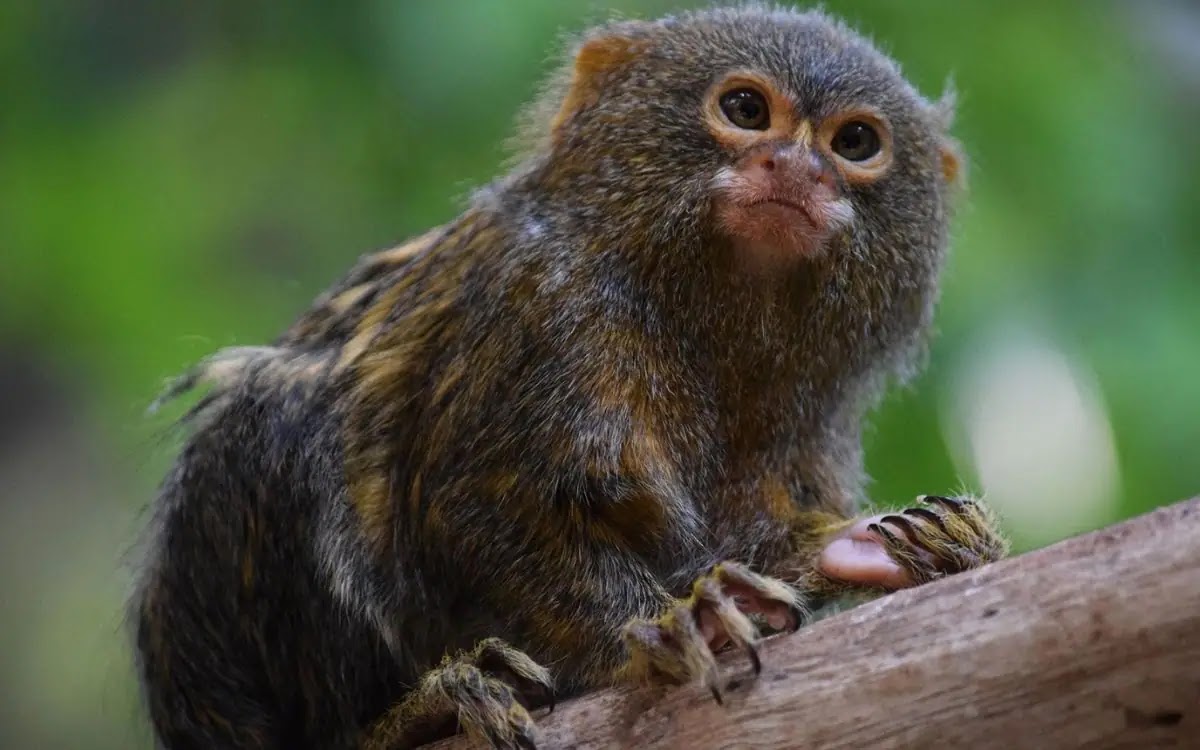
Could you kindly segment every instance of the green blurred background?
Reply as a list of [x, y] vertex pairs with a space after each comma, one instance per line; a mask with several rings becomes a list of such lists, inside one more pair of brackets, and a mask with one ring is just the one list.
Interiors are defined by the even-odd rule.
[[[386, 246], [455, 214], [466, 192], [498, 172], [511, 123], [545, 71], [560, 35], [618, 12], [652, 17], [680, 4], [651, 0], [599, 4], [582, 0], [290, 2], [45, 1], [0, 3], [0, 638], [0, 746], [7, 748], [147, 748], [123, 634], [121, 604], [141, 515], [173, 447], [159, 438], [167, 420], [142, 416], [163, 380], [219, 346], [267, 341], [361, 252]], [[1000, 508], [1023, 550], [1200, 492], [1196, 447], [1200, 439], [1200, 162], [1195, 124], [1200, 113], [1200, 8], [1186, 2], [878, 2], [828, 2], [895, 54], [920, 89], [935, 96], [950, 73], [962, 93], [957, 130], [971, 157], [969, 198], [962, 209], [929, 372], [886, 401], [868, 438], [874, 497], [896, 503], [924, 491], [983, 488]]]

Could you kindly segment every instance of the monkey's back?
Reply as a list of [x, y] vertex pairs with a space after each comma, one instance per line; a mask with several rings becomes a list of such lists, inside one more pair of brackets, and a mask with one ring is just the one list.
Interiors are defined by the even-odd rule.
[[231, 396], [190, 438], [160, 491], [145, 564], [131, 608], [139, 669], [151, 717], [162, 745], [173, 748], [260, 747], [323, 748], [353, 747], [360, 728], [396, 700], [402, 684], [411, 679], [392, 656], [378, 633], [339, 602], [324, 579], [313, 545], [322, 501], [312, 483], [299, 481], [294, 462], [321, 455], [328, 429], [309, 412], [321, 399], [302, 409], [288, 402], [288, 395], [249, 389]]
[[[464, 331], [463, 315], [487, 315], [486, 292], [464, 275], [488, 279], [498, 258], [495, 236], [466, 218], [393, 249], [367, 256], [270, 346], [225, 349], [188, 374], [171, 394], [204, 382], [214, 386], [183, 419], [190, 433], [159, 493], [131, 613], [143, 691], [160, 741], [168, 747], [356, 747], [365, 728], [397, 701], [446, 651], [467, 646], [487, 635], [508, 634], [506, 624], [489, 616], [464, 569], [478, 566], [453, 538], [428, 537], [427, 509], [408, 515], [405, 500], [422, 482], [439, 503], [470, 517], [474, 495], [455, 479], [479, 474], [429, 446], [465, 450], [473, 438], [473, 419], [489, 420], [506, 431], [522, 427], [465, 406], [461, 396], [480, 357], [503, 358], [485, 330]], [[496, 468], [508, 474], [522, 451], [513, 443]], [[494, 375], [504, 368], [478, 367]]]

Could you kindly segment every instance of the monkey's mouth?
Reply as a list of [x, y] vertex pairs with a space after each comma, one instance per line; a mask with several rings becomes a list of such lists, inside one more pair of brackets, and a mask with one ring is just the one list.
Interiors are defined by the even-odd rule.
[[854, 216], [853, 208], [847, 199], [833, 195], [793, 196], [773, 191], [764, 195], [742, 196], [720, 195], [715, 205], [717, 222], [723, 234], [732, 240], [737, 254], [754, 267], [763, 271], [780, 267], [779, 263], [816, 259], [824, 255], [832, 237], [849, 226]]
[[802, 221], [811, 230], [822, 235], [831, 234], [848, 226], [853, 218], [853, 209], [847, 201], [841, 198], [806, 200], [801, 200], [785, 196], [774, 195], [749, 202], [743, 205], [749, 210], [761, 207], [771, 210], [777, 208], [773, 213], [782, 214]]
[[818, 231], [824, 231], [827, 227], [821, 222], [810, 208], [801, 203], [784, 198], [774, 197], [751, 202], [745, 206], [750, 209], [760, 206], [774, 206], [799, 215], [799, 217]]

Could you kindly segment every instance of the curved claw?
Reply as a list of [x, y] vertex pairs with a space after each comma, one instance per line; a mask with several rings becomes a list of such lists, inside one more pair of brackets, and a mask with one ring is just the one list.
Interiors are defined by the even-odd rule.
[[762, 667], [761, 660], [756, 647], [752, 644], [746, 644], [746, 649], [747, 655], [751, 663], [754, 674], [757, 676], [762, 673]]
[[879, 523], [872, 523], [868, 525], [868, 531], [876, 534], [881, 537], [884, 541], [890, 544], [899, 544], [901, 541], [897, 535], [889, 529]]
[[940, 515], [926, 508], [920, 507], [906, 508], [902, 513], [908, 515], [924, 520], [935, 525], [944, 533], [948, 531], [944, 521]]
[[791, 617], [791, 627], [789, 628], [789, 632], [793, 633], [799, 630], [805, 617], [805, 612], [799, 606], [793, 605], [789, 605], [788, 610]]
[[939, 505], [953, 512], [961, 512], [973, 502], [964, 498], [930, 495], [923, 495], [918, 498], [919, 502], [935, 505]]
[[555, 691], [551, 685], [543, 683], [530, 681], [532, 686], [521, 691], [528, 703], [529, 708], [543, 707], [547, 708], [547, 715], [554, 712], [556, 701]]
[[907, 534], [910, 538], [915, 539], [917, 532], [915, 526], [911, 520], [902, 515], [888, 515], [880, 518], [880, 523], [885, 523], [894, 525]]

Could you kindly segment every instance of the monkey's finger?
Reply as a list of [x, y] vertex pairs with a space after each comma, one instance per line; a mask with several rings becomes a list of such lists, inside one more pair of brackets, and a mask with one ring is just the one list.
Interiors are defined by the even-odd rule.
[[924, 520], [926, 522], [937, 526], [942, 533], [947, 533], [947, 529], [942, 517], [938, 514], [924, 507], [908, 508], [902, 511], [903, 514]]
[[885, 524], [878, 522], [869, 525], [868, 529], [882, 540], [884, 550], [906, 573], [906, 585], [910, 586], [922, 584], [942, 576], [942, 572], [936, 566], [932, 555], [915, 546], [906, 536], [898, 534]]
[[459, 657], [461, 662], [475, 665], [484, 673], [511, 685], [516, 689], [518, 698], [527, 708], [546, 707], [553, 713], [555, 701], [553, 682], [548, 670], [537, 663], [522, 651], [513, 647], [501, 639], [492, 637], [480, 641], [473, 650]]
[[679, 683], [685, 683], [700, 677], [706, 685], [719, 691], [717, 664], [702, 628], [715, 631], [712, 623], [705, 623], [693, 613], [693, 601], [680, 601], [655, 621], [635, 620], [626, 625], [623, 634], [630, 651], [636, 654], [638, 660], [646, 663], [652, 671]]
[[917, 501], [924, 504], [939, 506], [951, 512], [963, 512], [966, 507], [974, 502], [972, 499], [966, 498], [932, 495], [922, 495], [917, 497]]
[[661, 621], [666, 632], [667, 642], [675, 646], [676, 657], [680, 660], [684, 672], [688, 678], [700, 677], [709, 688], [718, 704], [722, 702], [719, 669], [707, 639], [701, 629], [700, 622], [693, 605], [683, 604], [674, 608], [670, 614]]
[[913, 546], [913, 554], [922, 557], [924, 561], [931, 564], [947, 555], [947, 547], [952, 545], [943, 526], [931, 523], [904, 515], [892, 514], [881, 518], [879, 523], [899, 529]]
[[760, 614], [765, 618], [773, 629], [794, 631], [799, 628], [806, 616], [803, 597], [796, 589], [777, 579], [757, 574], [743, 564], [732, 562], [724, 562], [714, 568], [711, 575], [719, 581], [723, 592], [732, 597], [738, 609], [745, 614]]
[[842, 537], [834, 540], [824, 547], [818, 559], [818, 567], [824, 575], [834, 579], [861, 586], [875, 586], [890, 589], [904, 588], [913, 584], [906, 571], [888, 552], [878, 539], [861, 539]]
[[[716, 572], [700, 579], [694, 584], [693, 591], [696, 611], [703, 618], [711, 614], [719, 624], [720, 635], [745, 651], [757, 675], [762, 669], [755, 644], [758, 639], [757, 629], [751, 621], [739, 608], [732, 597], [725, 592], [719, 579], [719, 573]], [[713, 648], [713, 641], [709, 639], [709, 648]]]
[[934, 507], [936, 512], [942, 519], [948, 537], [963, 547], [979, 555], [983, 562], [991, 562], [1002, 558], [1008, 553], [1008, 541], [998, 532], [999, 524], [992, 511], [985, 503], [973, 498], [949, 498], [938, 496], [922, 496], [921, 500]]

